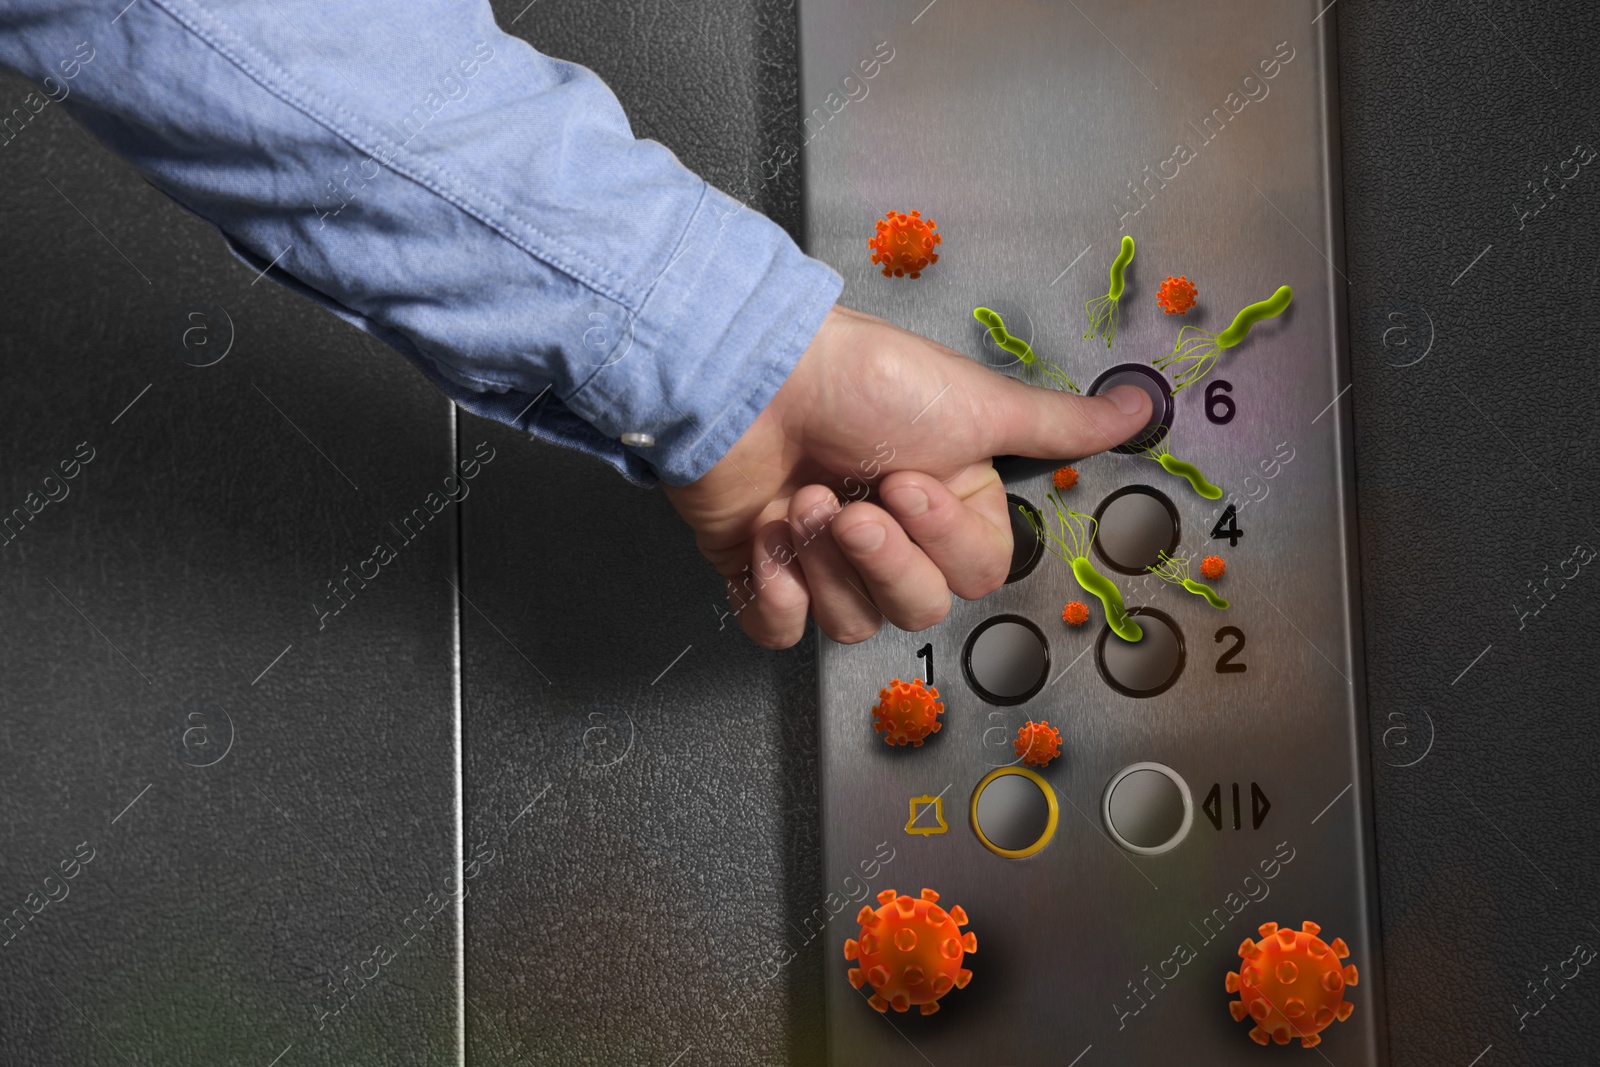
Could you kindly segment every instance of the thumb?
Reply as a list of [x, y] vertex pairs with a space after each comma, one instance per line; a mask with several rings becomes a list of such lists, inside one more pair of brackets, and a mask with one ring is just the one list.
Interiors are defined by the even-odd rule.
[[1053, 389], [1030, 386], [996, 374], [989, 377], [993, 394], [985, 399], [991, 455], [1014, 455], [1045, 459], [1082, 457], [1115, 447], [1138, 435], [1152, 418], [1152, 402], [1143, 389], [1130, 385], [1119, 385], [1098, 396], [1080, 396]]

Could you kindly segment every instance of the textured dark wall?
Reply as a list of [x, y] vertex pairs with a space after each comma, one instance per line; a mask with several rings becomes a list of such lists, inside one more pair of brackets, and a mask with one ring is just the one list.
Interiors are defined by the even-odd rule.
[[[451, 471], [451, 407], [396, 355], [236, 262], [213, 230], [174, 206], [49, 105], [0, 150], [0, 352], [0, 510], [43, 505], [0, 550], [0, 908], [13, 925], [0, 934], [0, 1063], [21, 1065], [266, 1064], [288, 1048], [283, 1064], [417, 1064], [422, 1049], [444, 1063], [456, 1050], [457, 924], [447, 908], [406, 945], [402, 923], [455, 865], [454, 620], [455, 515], [446, 511], [321, 630], [311, 603]], [[317, 1027], [318, 1013], [340, 1006], [324, 984], [360, 967], [380, 941], [397, 955], [344, 1011]], [[7, 113], [28, 88], [3, 76], [0, 97]], [[93, 455], [62, 482], [60, 463]]]
[[[1378, 819], [1379, 875], [1395, 1063], [1465, 1065], [1484, 1052], [1481, 1065], [1594, 1063], [1600, 1051], [1600, 974], [1574, 960], [1559, 977], [1578, 944], [1600, 952], [1600, 852], [1594, 828], [1600, 810], [1596, 678], [1600, 633], [1600, 558], [1580, 568], [1574, 545], [1600, 550], [1595, 329], [1600, 325], [1600, 161], [1566, 164], [1579, 141], [1600, 149], [1595, 103], [1600, 97], [1600, 7], [1575, 3], [1340, 2], [1341, 101], [1363, 591]], [[1529, 589], [1549, 576], [1547, 607]], [[1528, 993], [1553, 975], [1542, 1001]], [[1529, 194], [1548, 175], [1549, 193]]]
[[[96, 456], [0, 555], [0, 813], [0, 888], [15, 907], [85, 840], [95, 857], [9, 944], [1, 974], [0, 1061], [35, 1063], [266, 1063], [293, 1042], [282, 1063], [454, 1063], [455, 933], [448, 908], [319, 1035], [322, 977], [358, 963], [442, 882], [454, 861], [453, 512], [319, 633], [310, 598], [449, 472], [449, 410], [396, 355], [238, 267], [204, 226], [169, 205], [49, 107], [0, 158], [2, 508], [10, 509], [83, 440]], [[1600, 549], [1595, 523], [1600, 160], [1561, 185], [1575, 142], [1595, 144], [1600, 14], [1592, 5], [1338, 1], [1347, 245], [1364, 601], [1391, 1038], [1397, 1065], [1589, 1064], [1600, 1041], [1593, 968], [1561, 985], [1576, 943], [1598, 950], [1594, 664], [1600, 628], [1587, 564], [1562, 584], [1576, 543]], [[661, 496], [629, 488], [602, 466], [463, 416], [456, 431], [464, 454], [485, 439], [498, 449], [463, 508], [462, 713], [468, 857], [485, 857], [466, 898], [466, 1025], [473, 1063], [820, 1063], [820, 946], [795, 928], [820, 895], [812, 648], [764, 653], [718, 623], [719, 586]], [[796, 117], [792, 4], [669, 0], [497, 3], [500, 23], [546, 51], [591, 65], [615, 87], [639, 131], [798, 233], [796, 168], [763, 182], [763, 165]], [[234, 317], [235, 347], [214, 368], [180, 340], [189, 312], [219, 303]], [[1524, 185], [1552, 175], [1542, 211]]]
[[[779, 654], [758, 649], [726, 620], [721, 585], [660, 493], [633, 489], [594, 461], [488, 429], [507, 464], [464, 511], [463, 701], [468, 840], [501, 849], [505, 866], [468, 899], [467, 977], [469, 1054], [487, 1063], [696, 1065], [821, 1062], [820, 939], [804, 944], [802, 918], [822, 900], [818, 843], [814, 645]], [[792, 131], [797, 110], [793, 4], [545, 0], [525, 9], [523, 1], [495, 5], [499, 21], [544, 51], [594, 68], [618, 93], [637, 134], [659, 140], [710, 181], [799, 232], [797, 167], [764, 182], [762, 163]], [[467, 418], [464, 436], [483, 424]]]

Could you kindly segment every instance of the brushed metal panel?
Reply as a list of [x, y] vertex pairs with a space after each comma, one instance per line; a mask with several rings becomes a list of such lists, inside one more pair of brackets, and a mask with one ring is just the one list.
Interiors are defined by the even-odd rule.
[[[888, 630], [855, 647], [822, 641], [819, 654], [825, 884], [834, 888], [892, 847], [869, 890], [934, 888], [970, 913], [979, 944], [972, 985], [946, 997], [937, 1016], [878, 1015], [847, 982], [842, 918], [825, 962], [829, 1046], [833, 1064], [1080, 1063], [1236, 1063], [1258, 1051], [1228, 1014], [1222, 977], [1259, 923], [1315, 921], [1348, 942], [1361, 975], [1352, 1018], [1323, 1032], [1322, 1052], [1340, 1066], [1384, 1062], [1353, 545], [1344, 308], [1331, 30], [1317, 3], [1236, 3], [1202, 12], [1172, 3], [896, 3], [811, 0], [801, 6], [803, 109], [811, 118], [805, 162], [809, 250], [845, 274], [845, 301], [983, 359], [973, 306], [990, 305], [1082, 384], [1116, 363], [1148, 361], [1170, 349], [1180, 322], [1220, 331], [1238, 308], [1291, 283], [1295, 305], [1225, 357], [1206, 381], [1229, 380], [1239, 414], [1225, 426], [1204, 417], [1202, 384], [1179, 395], [1169, 444], [1243, 503], [1238, 547], [1208, 539], [1219, 509], [1144, 459], [1108, 454], [1083, 461], [1070, 501], [1086, 513], [1123, 485], [1151, 484], [1176, 503], [1184, 554], [1226, 556], [1226, 614], [1157, 581], [1117, 577], [1130, 606], [1149, 605], [1176, 619], [1188, 648], [1185, 669], [1171, 689], [1143, 700], [1116, 693], [1100, 678], [1091, 648], [1099, 621], [1076, 632], [1058, 622], [1063, 601], [1084, 598], [1057, 559], [919, 635]], [[1010, 861], [985, 850], [968, 825], [967, 802], [985, 772], [1012, 761], [1008, 738], [1026, 718], [1043, 716], [1062, 729], [1065, 757], [1044, 772], [1063, 804], [1053, 841], [1032, 858]], [[1182, 774], [1198, 807], [1218, 784], [1222, 829], [1198, 810], [1187, 839], [1167, 854], [1137, 857], [1111, 843], [1099, 820], [1103, 787], [1121, 768], [1150, 760]], [[1002, 612], [1028, 616], [1049, 634], [1052, 682], [1027, 703], [1002, 709], [979, 700], [959, 674], [959, 649], [975, 625]], [[917, 650], [931, 641], [945, 729], [921, 749], [893, 751], [874, 738], [868, 710], [889, 678], [924, 673]], [[878, 214], [918, 208], [940, 224], [942, 260], [917, 281], [882, 279], [864, 249]], [[1083, 339], [1085, 299], [1101, 293], [1122, 232], [1139, 243], [1114, 347]], [[1197, 280], [1202, 306], [1177, 323], [1155, 308], [1155, 285], [1169, 272]], [[911, 797], [941, 794], [948, 833], [916, 836], [905, 831]], [[1221, 626], [1243, 630], [1245, 673], [1216, 673]], [[1040, 464], [1013, 468], [1009, 490], [1038, 504], [1049, 478]], [[1260, 829], [1252, 828], [1251, 783], [1271, 801]], [[1241, 829], [1233, 829], [1233, 784], [1238, 782]], [[1278, 58], [1276, 74], [1265, 80], [1256, 65]], [[879, 55], [871, 80], [859, 64]]]

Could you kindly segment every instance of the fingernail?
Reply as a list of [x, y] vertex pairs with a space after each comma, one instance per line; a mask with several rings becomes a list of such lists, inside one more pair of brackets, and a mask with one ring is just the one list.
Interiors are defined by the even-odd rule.
[[884, 493], [884, 498], [894, 511], [907, 517], [917, 517], [927, 512], [930, 505], [928, 495], [918, 486], [900, 486]]
[[793, 560], [795, 553], [789, 541], [781, 537], [774, 537], [766, 543], [766, 554], [781, 566], [786, 565]]
[[1119, 385], [1109, 390], [1105, 395], [1109, 397], [1123, 414], [1134, 414], [1140, 411], [1147, 398], [1147, 394], [1141, 389], [1135, 386], [1127, 385]]
[[864, 522], [844, 530], [836, 532], [836, 537], [843, 542], [845, 546], [859, 552], [869, 552], [875, 550], [883, 544], [886, 537], [886, 532], [881, 524], [874, 522]]

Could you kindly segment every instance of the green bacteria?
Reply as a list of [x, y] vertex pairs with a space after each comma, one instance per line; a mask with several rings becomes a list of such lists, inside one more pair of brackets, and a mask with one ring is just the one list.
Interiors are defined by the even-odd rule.
[[1107, 347], [1110, 347], [1118, 327], [1120, 300], [1125, 290], [1125, 272], [1135, 253], [1135, 245], [1131, 236], [1124, 235], [1121, 240], [1120, 252], [1111, 265], [1109, 291], [1105, 296], [1093, 298], [1086, 303], [1085, 309], [1090, 321], [1090, 329], [1082, 336], [1087, 339], [1099, 334], [1104, 337]]
[[1163, 371], [1176, 366], [1173, 390], [1174, 394], [1201, 380], [1212, 368], [1222, 351], [1234, 347], [1244, 340], [1253, 326], [1261, 320], [1278, 316], [1290, 305], [1293, 296], [1291, 286], [1281, 286], [1268, 299], [1251, 304], [1239, 311], [1228, 328], [1218, 334], [1212, 334], [1193, 326], [1186, 326], [1181, 329], [1173, 352], [1154, 361], [1156, 368]]
[[1212, 607], [1225, 611], [1230, 605], [1228, 601], [1204, 584], [1189, 577], [1189, 559], [1185, 557], [1172, 558], [1163, 550], [1159, 555], [1159, 562], [1148, 569], [1157, 577], [1164, 581], [1178, 585], [1190, 593], [1203, 597]]
[[1118, 637], [1130, 642], [1138, 642], [1143, 636], [1142, 628], [1130, 617], [1118, 588], [1096, 570], [1087, 555], [1097, 533], [1097, 521], [1091, 516], [1072, 511], [1066, 507], [1057, 493], [1053, 491], [1046, 497], [1055, 510], [1058, 530], [1052, 530], [1028, 508], [1019, 505], [1019, 509], [1026, 518], [1043, 544], [1070, 565], [1073, 575], [1084, 591], [1098, 598], [1103, 605], [1108, 626]]
[[1197, 494], [1208, 501], [1222, 498], [1222, 490], [1210, 482], [1194, 464], [1179, 459], [1173, 456], [1163, 442], [1156, 442], [1144, 448], [1139, 454], [1157, 463], [1165, 470], [1170, 473], [1186, 479]]
[[1066, 390], [1076, 394], [1082, 392], [1060, 367], [1051, 361], [1035, 354], [1028, 343], [1008, 332], [1000, 314], [986, 307], [978, 307], [973, 310], [973, 317], [988, 330], [991, 338], [1000, 349], [1016, 357], [1022, 365], [1022, 379], [1029, 384]]

